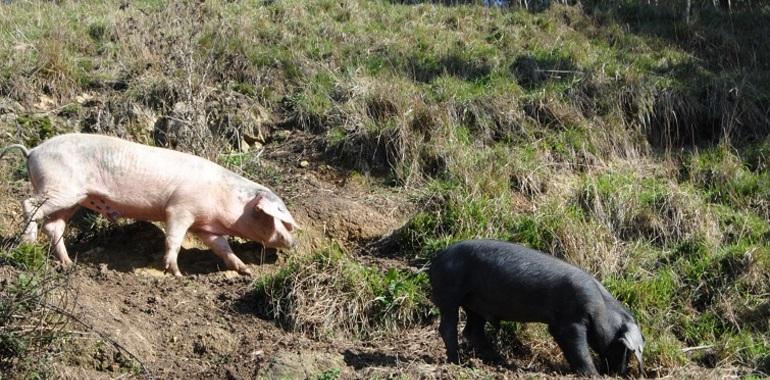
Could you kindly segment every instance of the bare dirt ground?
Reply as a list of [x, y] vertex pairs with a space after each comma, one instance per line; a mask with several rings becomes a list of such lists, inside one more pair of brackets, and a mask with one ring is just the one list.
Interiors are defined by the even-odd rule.
[[[252, 290], [254, 280], [279, 270], [290, 252], [265, 251], [256, 243], [241, 242], [233, 244], [235, 251], [253, 270], [255, 277], [246, 277], [224, 269], [220, 260], [194, 240], [186, 240], [179, 262], [185, 277], [176, 278], [162, 272], [163, 233], [158, 225], [142, 222], [124, 223], [96, 232], [88, 232], [88, 224], [77, 218], [72, 223], [70, 250], [77, 263], [69, 275], [73, 316], [83, 323], [70, 323], [71, 338], [55, 361], [54, 372], [57, 377], [73, 379], [142, 378], [172, 379], [323, 378], [556, 378], [571, 377], [554, 343], [534, 348], [519, 344], [500, 362], [486, 363], [465, 354], [464, 366], [445, 365], [443, 345], [437, 332], [437, 322], [367, 341], [338, 337], [312, 339], [302, 334], [285, 330], [258, 314]], [[373, 185], [363, 176], [351, 176], [320, 161], [311, 154], [288, 145], [277, 145], [264, 158], [281, 173], [280, 180], [262, 181], [282, 196], [303, 228], [298, 237], [308, 250], [326, 239], [334, 239], [365, 262], [385, 268], [409, 265], [399, 258], [366, 256], [364, 246], [393, 231], [405, 222], [414, 208], [405, 195], [387, 187]], [[667, 376], [674, 377], [722, 378], [726, 374], [691, 368]], [[5, 215], [16, 215], [16, 206], [6, 206]], [[4, 268], [0, 277], [13, 275], [11, 268]]]

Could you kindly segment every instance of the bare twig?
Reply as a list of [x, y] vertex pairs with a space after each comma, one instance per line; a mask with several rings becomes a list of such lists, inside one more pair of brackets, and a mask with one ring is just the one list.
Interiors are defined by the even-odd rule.
[[714, 347], [714, 345], [702, 345], [700, 346], [696, 346], [683, 348], [680, 350], [684, 353], [686, 353], [694, 351], [704, 350], [709, 349]]

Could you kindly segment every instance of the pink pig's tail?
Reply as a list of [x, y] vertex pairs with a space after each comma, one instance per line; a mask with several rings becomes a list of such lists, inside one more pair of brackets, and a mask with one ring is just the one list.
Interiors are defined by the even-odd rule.
[[20, 144], [12, 144], [0, 150], [0, 159], [9, 151], [13, 149], [18, 149], [22, 151], [26, 159], [27, 158], [29, 157], [30, 152], [27, 148]]

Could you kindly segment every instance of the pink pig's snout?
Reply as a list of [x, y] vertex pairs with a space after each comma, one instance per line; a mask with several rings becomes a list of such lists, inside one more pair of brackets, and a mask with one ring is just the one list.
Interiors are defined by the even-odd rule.
[[277, 248], [286, 249], [294, 249], [297, 245], [297, 240], [292, 237], [291, 234], [283, 235], [276, 233], [276, 238], [268, 244], [270, 244]]
[[276, 219], [275, 222], [275, 230], [268, 244], [274, 247], [284, 249], [292, 249], [297, 246], [297, 240], [293, 236], [291, 232], [294, 229], [292, 225], [288, 224]]
[[290, 232], [286, 232], [288, 233], [284, 236], [285, 244], [285, 249], [294, 249], [298, 244], [297, 239], [294, 238]]

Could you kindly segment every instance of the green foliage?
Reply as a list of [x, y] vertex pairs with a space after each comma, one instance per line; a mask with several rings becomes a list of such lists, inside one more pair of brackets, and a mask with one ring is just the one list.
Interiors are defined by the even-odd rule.
[[297, 256], [277, 273], [255, 282], [254, 293], [260, 301], [262, 312], [286, 327], [320, 336], [326, 336], [341, 333], [364, 337], [389, 331], [419, 322], [427, 318], [430, 308], [427, 296], [428, 283], [426, 273], [414, 273], [393, 268], [384, 271], [358, 263], [336, 244], [332, 243], [309, 256]]
[[249, 159], [249, 155], [246, 153], [241, 153], [237, 152], [235, 153], [221, 154], [219, 161], [226, 167], [230, 169], [238, 169], [242, 168], [245, 162]]
[[47, 262], [47, 249], [43, 246], [32, 243], [24, 243], [11, 249], [0, 252], [0, 261], [7, 263], [21, 269], [33, 272], [40, 271]]
[[701, 192], [688, 186], [678, 185], [664, 179], [653, 177], [641, 177], [634, 172], [620, 173], [615, 172], [584, 178], [583, 187], [577, 198], [578, 204], [608, 228], [618, 237], [625, 240], [645, 239], [660, 245], [695, 237], [700, 237], [712, 242], [721, 234], [716, 228], [716, 219], [705, 206]]
[[377, 312], [379, 318], [385, 318], [393, 307], [401, 307], [405, 301], [418, 303], [425, 301], [423, 294], [428, 287], [428, 281], [426, 273], [420, 273], [416, 275], [401, 271], [394, 268], [389, 268], [383, 275], [371, 276], [369, 284], [374, 288], [375, 299], [379, 304], [380, 311]]
[[[750, 209], [765, 214], [770, 210], [767, 199], [770, 195], [770, 175], [765, 171], [750, 171], [742, 160], [727, 147], [722, 146], [689, 156], [685, 168], [689, 180], [706, 189], [712, 201], [735, 207]], [[749, 153], [750, 157], [756, 153]], [[755, 166], [760, 164], [755, 162]]]
[[42, 249], [36, 246], [28, 245], [15, 248], [9, 251], [3, 250], [1, 258], [22, 269], [3, 281], [0, 291], [0, 371], [11, 376], [21, 378], [50, 378], [50, 353], [58, 352], [60, 340], [67, 334], [63, 331], [68, 321], [66, 317], [59, 313], [56, 308], [66, 302], [63, 294], [52, 295], [61, 290], [63, 285], [61, 277], [47, 271], [40, 257]]
[[412, 218], [397, 234], [406, 252], [415, 251], [418, 258], [429, 258], [440, 249], [444, 248], [453, 241], [478, 237], [500, 237], [510, 235], [509, 228], [518, 222], [520, 233], [528, 233], [527, 222], [515, 220], [515, 215], [509, 213], [511, 199], [509, 194], [502, 193], [498, 196], [479, 194], [469, 194], [456, 184], [451, 182], [436, 181], [430, 186], [438, 192], [433, 195], [432, 205]]
[[335, 380], [340, 378], [341, 374], [341, 369], [337, 368], [332, 368], [324, 371], [316, 375], [316, 380]]
[[25, 132], [25, 145], [32, 147], [37, 145], [41, 142], [55, 135], [57, 131], [54, 126], [50, 118], [46, 115], [41, 115], [29, 114], [20, 116], [17, 120], [17, 123], [22, 127]]
[[612, 277], [605, 279], [604, 284], [611, 293], [625, 304], [632, 310], [637, 310], [645, 315], [653, 316], [663, 314], [672, 304], [674, 298], [679, 290], [676, 275], [672, 270], [660, 270], [656, 273], [652, 274], [644, 274], [637, 277], [629, 274], [625, 277]]

